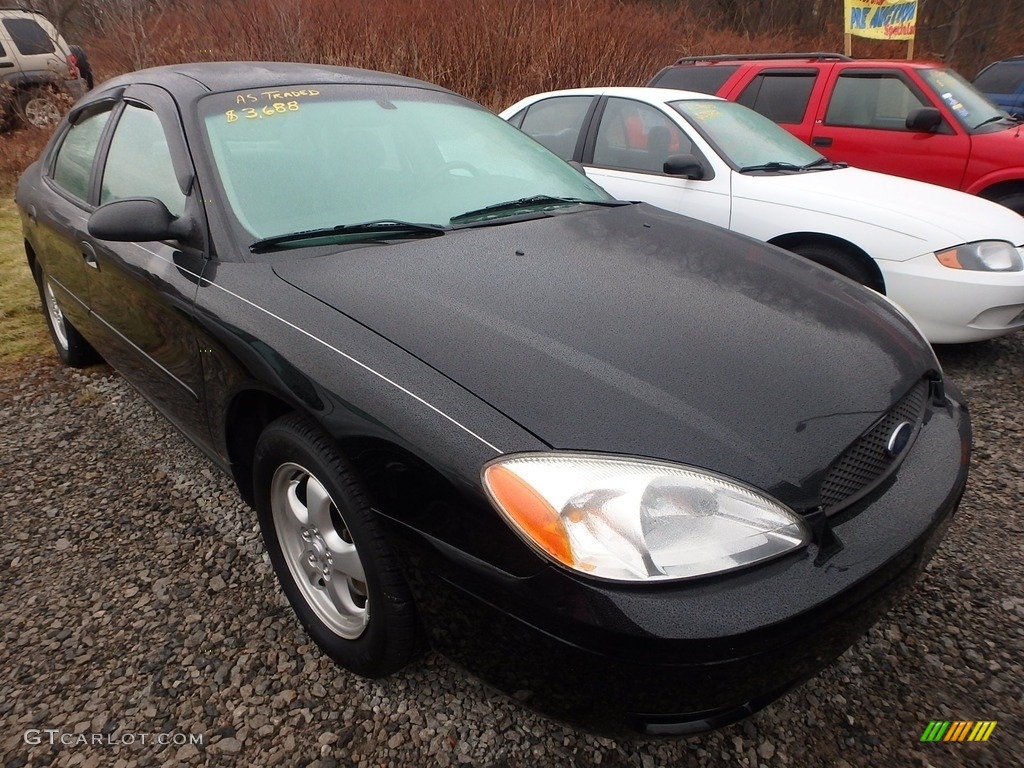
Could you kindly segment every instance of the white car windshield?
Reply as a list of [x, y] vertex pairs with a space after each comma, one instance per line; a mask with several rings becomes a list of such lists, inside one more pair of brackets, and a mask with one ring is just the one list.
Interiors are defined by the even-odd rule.
[[792, 171], [815, 167], [831, 167], [825, 158], [764, 116], [742, 105], [725, 100], [687, 100], [672, 102], [671, 106], [685, 118], [717, 151], [719, 155], [738, 171]]
[[402, 222], [440, 229], [520, 214], [530, 208], [572, 207], [572, 201], [604, 204], [612, 199], [584, 175], [493, 114], [457, 97], [424, 89], [361, 85], [316, 85], [213, 94], [200, 102], [211, 158], [228, 206], [240, 225], [258, 241], [295, 233], [372, 224], [371, 233]]

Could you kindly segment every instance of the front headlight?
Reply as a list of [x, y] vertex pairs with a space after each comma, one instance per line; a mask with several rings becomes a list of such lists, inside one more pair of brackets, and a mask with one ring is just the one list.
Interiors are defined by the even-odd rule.
[[669, 462], [589, 454], [552, 452], [509, 455], [490, 462], [482, 470], [483, 485], [494, 505], [525, 541], [556, 562], [592, 576], [622, 581], [644, 581], [687, 578], [727, 571], [765, 561], [806, 545], [810, 539], [805, 523], [792, 511], [753, 489], [723, 477]]
[[940, 263], [949, 268], [978, 271], [1021, 271], [1024, 266], [1020, 253], [1011, 243], [1002, 241], [977, 241], [940, 251], [935, 254]]

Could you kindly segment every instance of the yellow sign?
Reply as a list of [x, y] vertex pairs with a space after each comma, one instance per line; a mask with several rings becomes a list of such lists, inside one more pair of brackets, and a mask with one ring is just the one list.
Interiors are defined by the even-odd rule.
[[919, 0], [845, 0], [845, 32], [856, 36], [886, 40], [911, 40], [915, 39]]

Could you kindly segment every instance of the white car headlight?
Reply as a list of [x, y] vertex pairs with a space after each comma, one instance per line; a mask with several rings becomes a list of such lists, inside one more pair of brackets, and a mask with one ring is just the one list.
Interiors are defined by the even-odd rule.
[[1011, 243], [1003, 241], [978, 241], [940, 251], [935, 254], [940, 263], [949, 268], [978, 271], [1021, 271], [1024, 267], [1020, 253]]
[[588, 575], [612, 580], [645, 581], [688, 578], [723, 572], [762, 562], [806, 545], [811, 537], [802, 519], [786, 507], [751, 488], [721, 476], [681, 465], [644, 459], [564, 452], [513, 454], [487, 463], [482, 470], [483, 485], [493, 504], [525, 541], [556, 562]]

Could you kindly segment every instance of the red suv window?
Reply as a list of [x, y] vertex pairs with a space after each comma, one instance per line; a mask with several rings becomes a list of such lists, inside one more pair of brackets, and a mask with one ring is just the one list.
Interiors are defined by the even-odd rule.
[[817, 70], [788, 70], [786, 71], [766, 71], [756, 76], [743, 90], [735, 101], [756, 111], [778, 123], [799, 123], [803, 121], [817, 75]]
[[657, 87], [692, 91], [714, 95], [739, 68], [739, 66], [703, 66], [696, 65], [681, 67], [669, 67], [661, 71], [649, 84]]

